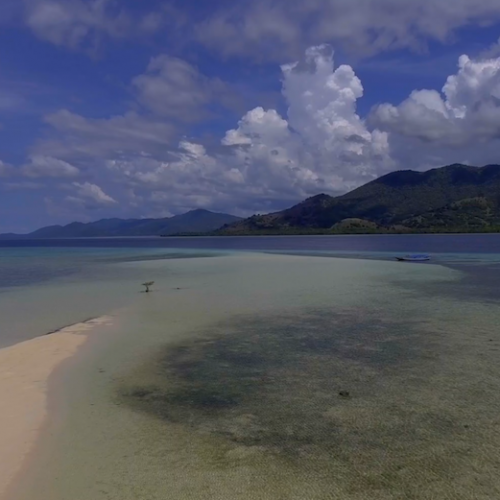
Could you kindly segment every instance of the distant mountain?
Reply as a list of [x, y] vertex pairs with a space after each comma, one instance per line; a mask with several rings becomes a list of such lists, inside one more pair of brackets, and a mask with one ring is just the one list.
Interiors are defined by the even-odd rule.
[[28, 234], [22, 235], [8, 234], [0, 236], [4, 238], [63, 238], [88, 237], [145, 236], [171, 235], [179, 233], [203, 233], [213, 231], [225, 225], [241, 220], [241, 218], [228, 214], [216, 213], [201, 209], [197, 209], [175, 217], [156, 219], [105, 219], [89, 223], [74, 222], [64, 226], [57, 225], [44, 227]]
[[217, 234], [269, 234], [326, 232], [331, 233], [436, 231], [500, 231], [500, 165], [489, 165], [481, 168], [456, 164], [423, 172], [409, 170], [392, 172], [338, 198], [321, 194], [308, 199], [286, 210], [266, 215], [257, 215], [223, 227]]

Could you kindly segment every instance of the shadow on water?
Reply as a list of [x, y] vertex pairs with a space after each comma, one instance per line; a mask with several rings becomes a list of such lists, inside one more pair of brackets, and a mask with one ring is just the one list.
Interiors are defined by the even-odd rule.
[[[118, 393], [120, 400], [134, 409], [152, 415], [167, 425], [182, 426], [193, 436], [212, 438], [212, 448], [204, 458], [204, 463], [223, 470], [234, 467], [238, 460], [251, 458], [254, 467], [270, 459], [282, 463], [284, 467], [329, 483], [348, 498], [427, 498], [436, 491], [453, 491], [456, 499], [466, 498], [477, 485], [468, 473], [471, 456], [470, 428], [481, 423], [471, 418], [487, 400], [493, 405], [489, 395], [478, 391], [476, 381], [467, 382], [467, 377], [446, 379], [440, 364], [441, 339], [428, 334], [423, 323], [406, 318], [401, 323], [383, 319], [375, 312], [356, 310], [337, 313], [327, 310], [311, 310], [299, 315], [263, 317], [242, 317], [200, 333], [197, 338], [166, 347], [136, 375], [121, 383]], [[490, 476], [482, 485], [488, 492], [493, 488]], [[460, 492], [452, 485], [454, 480], [466, 483]], [[491, 418], [486, 410], [481, 417]], [[466, 405], [467, 410], [461, 412], [460, 405]]]
[[[123, 389], [121, 395], [130, 405], [167, 421], [189, 425], [193, 430], [214, 433], [246, 446], [261, 446], [270, 451], [297, 456], [309, 446], [337, 454], [346, 450], [345, 429], [335, 418], [335, 412], [346, 407], [355, 408], [361, 401], [384, 405], [386, 409], [392, 404], [384, 394], [384, 383], [379, 378], [400, 377], [400, 371], [425, 358], [432, 358], [432, 351], [421, 349], [419, 336], [410, 323], [386, 323], [368, 314], [358, 313], [333, 314], [328, 311], [312, 311], [302, 316], [253, 319], [243, 319], [237, 324], [220, 325], [204, 337], [166, 348], [149, 369], [154, 383]], [[425, 413], [417, 416], [428, 429], [440, 436], [453, 425], [445, 419]], [[412, 411], [394, 407], [392, 414], [395, 422], [386, 429], [392, 433], [403, 432]], [[353, 440], [382, 446], [388, 436], [362, 434], [356, 425], [351, 425], [350, 446]], [[350, 394], [348, 398], [339, 395], [344, 390]]]
[[[210, 421], [214, 424], [214, 430], [231, 436], [222, 428], [240, 412], [253, 414], [265, 424], [258, 436], [247, 435], [250, 444], [260, 443], [266, 445], [272, 441], [275, 446], [288, 445], [293, 441], [293, 428], [303, 427], [301, 403], [307, 403], [307, 412], [337, 404], [340, 391], [347, 390], [358, 395], [364, 391], [354, 376], [370, 377], [395, 368], [415, 356], [414, 347], [408, 344], [414, 335], [405, 324], [404, 330], [396, 324], [387, 325], [373, 318], [364, 318], [326, 312], [311, 312], [302, 316], [254, 319], [241, 319], [241, 323], [222, 325], [200, 338], [166, 348], [151, 367], [159, 385], [134, 388], [123, 394], [131, 404], [166, 420], [174, 422], [188, 422], [195, 427]], [[289, 406], [293, 406], [296, 417], [280, 415]], [[315, 441], [316, 430], [322, 436], [324, 429], [311, 429], [311, 440]], [[288, 424], [288, 430], [283, 434], [275, 425]], [[389, 335], [387, 331], [396, 332], [403, 330], [404, 334]], [[316, 424], [307, 421], [308, 427]]]

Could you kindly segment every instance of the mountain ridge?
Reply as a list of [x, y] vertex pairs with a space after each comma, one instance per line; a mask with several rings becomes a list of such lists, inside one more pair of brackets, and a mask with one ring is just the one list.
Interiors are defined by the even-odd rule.
[[324, 193], [313, 196], [285, 210], [262, 215], [258, 214], [245, 219], [231, 215], [211, 212], [202, 208], [168, 218], [127, 219], [109, 218], [89, 223], [73, 222], [64, 226], [56, 225], [44, 227], [26, 235], [4, 234], [1, 239], [24, 238], [51, 238], [137, 236], [205, 235], [244, 235], [387, 233], [425, 232], [500, 232], [500, 165], [492, 164], [481, 167], [458, 164], [453, 164], [425, 171], [402, 170], [391, 172], [340, 196], [334, 197]]
[[27, 234], [19, 234], [9, 233], [0, 235], [1, 239], [29, 238], [34, 239], [68, 238], [89, 237], [114, 237], [145, 236], [167, 236], [179, 233], [210, 232], [216, 230], [226, 224], [241, 220], [241, 218], [230, 214], [212, 212], [204, 209], [195, 209], [182, 214], [166, 218], [125, 219], [115, 218], [107, 218], [88, 223], [74, 222], [64, 225], [52, 225], [43, 227]]
[[241, 234], [284, 234], [390, 232], [452, 232], [500, 231], [500, 165], [487, 165], [479, 168], [458, 163], [422, 172], [410, 170], [393, 171], [341, 196], [333, 197], [323, 193], [309, 198], [285, 210], [264, 215], [256, 215], [221, 228], [216, 234], [234, 235]]

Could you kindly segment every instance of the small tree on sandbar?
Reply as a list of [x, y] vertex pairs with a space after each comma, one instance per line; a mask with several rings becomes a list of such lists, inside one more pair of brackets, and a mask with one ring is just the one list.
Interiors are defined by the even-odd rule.
[[150, 287], [156, 282], [152, 281], [151, 282], [147, 282], [142, 284], [146, 289], [145, 290], [146, 293], [149, 293], [150, 289]]

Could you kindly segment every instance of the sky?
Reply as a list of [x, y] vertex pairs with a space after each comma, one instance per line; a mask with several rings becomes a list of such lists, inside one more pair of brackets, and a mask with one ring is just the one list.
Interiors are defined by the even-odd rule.
[[243, 216], [280, 210], [321, 192], [337, 196], [396, 169], [427, 170], [456, 162], [477, 166], [500, 162], [500, 1], [492, 0], [234, 0], [0, 0], [0, 232], [28, 232], [41, 226], [114, 217], [128, 218], [165, 217], [200, 208]]

